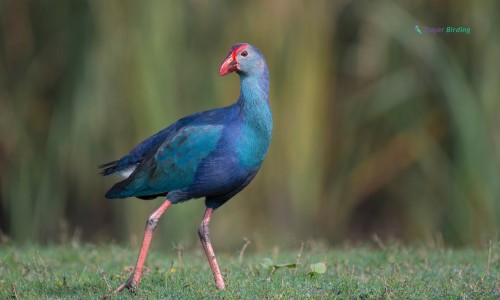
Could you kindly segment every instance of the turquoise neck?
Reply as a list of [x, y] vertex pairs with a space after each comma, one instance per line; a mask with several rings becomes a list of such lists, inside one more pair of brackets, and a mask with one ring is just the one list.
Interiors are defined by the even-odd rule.
[[272, 115], [269, 105], [269, 76], [268, 78], [267, 67], [262, 73], [251, 76], [248, 76], [244, 74], [240, 74], [240, 80], [241, 88], [240, 95], [238, 102], [245, 116], [245, 121], [248, 127], [253, 129], [268, 140], [271, 138], [273, 124]]
[[240, 75], [241, 81], [241, 90], [238, 102], [241, 108], [242, 115], [244, 122], [241, 128], [241, 135], [240, 146], [238, 152], [240, 156], [240, 160], [243, 165], [250, 168], [258, 168], [262, 162], [267, 152], [271, 140], [273, 124], [272, 114], [269, 105], [269, 81], [267, 72], [258, 76], [250, 76]]
[[269, 105], [269, 78], [267, 70], [263, 70], [262, 74], [258, 74], [250, 76], [245, 74], [240, 74], [240, 96], [238, 100], [242, 105], [245, 110], [250, 109], [255, 105]]

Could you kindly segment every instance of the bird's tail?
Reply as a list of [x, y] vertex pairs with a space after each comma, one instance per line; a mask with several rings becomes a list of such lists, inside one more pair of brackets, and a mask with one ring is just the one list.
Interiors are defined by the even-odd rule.
[[106, 176], [115, 173], [117, 169], [119, 160], [115, 160], [117, 161], [112, 161], [98, 166], [99, 169], [103, 169], [99, 174], [103, 176]]

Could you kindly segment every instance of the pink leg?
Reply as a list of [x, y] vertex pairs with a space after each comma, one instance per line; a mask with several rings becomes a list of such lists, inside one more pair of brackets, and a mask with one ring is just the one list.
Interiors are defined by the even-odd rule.
[[207, 208], [206, 210], [198, 231], [200, 239], [215, 279], [217, 289], [224, 290], [225, 286], [223, 278], [216, 260], [215, 254], [210, 241], [209, 234], [209, 228], [208, 228], [213, 210], [212, 208]]
[[172, 203], [167, 199], [161, 206], [150, 215], [148, 219], [146, 224], [146, 228], [142, 244], [134, 271], [129, 278], [125, 282], [115, 289], [113, 293], [116, 294], [125, 288], [131, 289], [135, 289], [139, 286], [144, 265], [149, 247], [152, 239], [153, 233], [157, 225], [158, 220], [166, 210], [170, 207]]

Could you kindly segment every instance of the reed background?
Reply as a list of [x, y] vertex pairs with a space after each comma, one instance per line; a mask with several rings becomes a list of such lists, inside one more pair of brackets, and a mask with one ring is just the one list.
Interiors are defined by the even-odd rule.
[[[486, 239], [497, 237], [500, 212], [500, 22], [498, 1], [414, 1], [403, 3], [392, 1], [144, 1], [48, 1], [0, 0], [0, 224], [2, 238], [20, 242], [62, 242], [70, 238], [96, 242], [136, 240], [142, 236], [146, 218], [162, 201], [106, 200], [103, 195], [116, 179], [99, 177], [96, 165], [122, 157], [138, 142], [187, 114], [233, 103], [240, 92], [236, 75], [220, 78], [216, 72], [229, 47], [236, 42], [251, 42], [265, 53], [271, 76], [271, 102], [275, 123], [272, 145], [260, 173], [249, 187], [217, 211], [210, 229], [219, 248], [233, 249], [246, 236], [258, 246], [267, 243], [284, 245], [309, 238], [335, 243], [377, 237], [392, 237], [408, 242], [441, 243], [447, 245], [479, 245]], [[155, 240], [157, 247], [180, 242], [187, 246], [198, 242], [196, 230], [204, 209], [203, 201], [196, 200], [173, 207], [160, 221]], [[415, 25], [431, 27], [462, 26], [471, 28], [471, 34], [416, 34]]]

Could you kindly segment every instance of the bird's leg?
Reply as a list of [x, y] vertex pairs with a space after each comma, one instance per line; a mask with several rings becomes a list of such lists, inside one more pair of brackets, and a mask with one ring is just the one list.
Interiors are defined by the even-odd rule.
[[113, 293], [116, 294], [125, 288], [132, 289], [136, 289], [140, 282], [144, 264], [146, 259], [147, 253], [152, 239], [153, 233], [157, 225], [159, 219], [165, 211], [169, 208], [172, 203], [167, 199], [163, 204], [150, 215], [146, 223], [146, 227], [144, 236], [142, 244], [134, 271], [129, 278], [125, 282], [115, 289]]
[[211, 244], [209, 234], [209, 225], [211, 217], [213, 210], [212, 208], [207, 208], [198, 230], [199, 236], [203, 247], [215, 279], [217, 289], [223, 290], [225, 287], [224, 281], [217, 262], [214, 251]]

